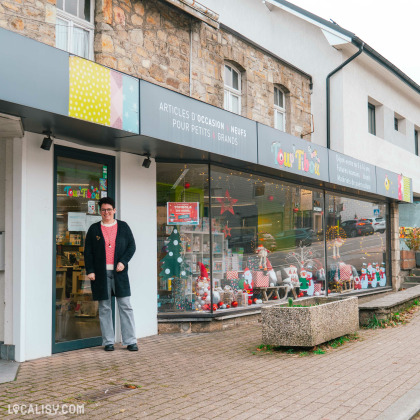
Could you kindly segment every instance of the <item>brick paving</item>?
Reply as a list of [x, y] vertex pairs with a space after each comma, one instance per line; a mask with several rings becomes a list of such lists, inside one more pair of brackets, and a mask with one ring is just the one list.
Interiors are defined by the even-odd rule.
[[44, 415], [8, 414], [8, 404], [82, 404], [76, 398], [80, 395], [126, 383], [133, 384], [141, 387], [97, 402], [86, 401], [84, 418], [95, 419], [113, 418], [188, 419], [316, 419], [324, 420], [347, 419], [373, 419], [382, 415], [396, 402], [420, 383], [420, 313], [417, 313], [409, 324], [395, 328], [360, 331], [361, 341], [352, 342], [325, 354], [300, 357], [296, 354], [254, 352], [261, 341], [261, 329], [260, 325], [242, 326], [232, 330], [208, 334], [172, 335], [153, 336], [139, 340], [139, 352], [129, 352], [117, 345], [115, 352], [106, 352], [100, 347], [63, 353], [21, 364], [17, 380], [0, 385], [0, 418], [4, 415], [11, 418], [48, 418]]

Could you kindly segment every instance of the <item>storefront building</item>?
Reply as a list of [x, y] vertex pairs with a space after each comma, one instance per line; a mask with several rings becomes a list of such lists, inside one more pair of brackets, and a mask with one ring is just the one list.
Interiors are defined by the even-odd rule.
[[[137, 238], [137, 252], [130, 266], [133, 302], [138, 337], [157, 334], [158, 320], [168, 322], [182, 318], [213, 318], [227, 313], [240, 315], [259, 308], [267, 287], [282, 293], [284, 284], [294, 285], [300, 297], [373, 292], [392, 289], [393, 207], [397, 202], [413, 202], [411, 179], [330, 150], [235, 114], [99, 65], [0, 29], [2, 57], [7, 65], [0, 67], [0, 80], [8, 81], [0, 90], [0, 112], [7, 121], [16, 116], [24, 131], [20, 136], [11, 134], [1, 144], [4, 165], [5, 227], [3, 255], [5, 261], [2, 278], [6, 287], [2, 352], [8, 357], [20, 361], [49, 355], [55, 352], [100, 345], [97, 303], [92, 301], [83, 261], [84, 238], [88, 227], [100, 218], [97, 203], [102, 196], [116, 197], [118, 218], [128, 222]], [[381, 218], [386, 222], [379, 226], [372, 225], [371, 218]], [[54, 144], [49, 150], [47, 130], [52, 133]]]

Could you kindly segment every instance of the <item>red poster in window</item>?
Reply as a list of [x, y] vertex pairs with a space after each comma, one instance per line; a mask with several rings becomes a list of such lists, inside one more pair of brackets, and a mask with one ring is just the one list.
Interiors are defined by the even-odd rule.
[[167, 202], [167, 225], [199, 225], [199, 202]]

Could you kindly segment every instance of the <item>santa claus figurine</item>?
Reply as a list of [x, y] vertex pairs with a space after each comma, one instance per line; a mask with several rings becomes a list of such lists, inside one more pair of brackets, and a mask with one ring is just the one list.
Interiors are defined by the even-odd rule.
[[252, 295], [253, 293], [253, 283], [252, 274], [249, 268], [245, 268], [243, 276], [244, 278], [244, 290], [249, 294], [247, 295]]

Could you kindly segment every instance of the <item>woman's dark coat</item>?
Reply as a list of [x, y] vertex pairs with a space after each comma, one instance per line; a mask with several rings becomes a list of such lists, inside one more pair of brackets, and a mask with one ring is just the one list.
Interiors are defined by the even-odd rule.
[[[101, 221], [91, 225], [86, 236], [84, 254], [86, 274], [95, 273], [95, 280], [91, 281], [91, 285], [93, 300], [104, 300], [109, 298], [107, 287], [106, 262], [105, 243], [101, 228]], [[131, 295], [128, 273], [128, 263], [131, 259], [136, 249], [135, 241], [131, 230], [126, 222], [117, 220], [118, 226], [115, 247], [114, 262], [115, 297], [126, 297]], [[123, 271], [119, 272], [115, 272], [118, 262], [121, 262], [125, 267]]]

